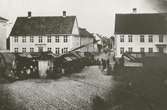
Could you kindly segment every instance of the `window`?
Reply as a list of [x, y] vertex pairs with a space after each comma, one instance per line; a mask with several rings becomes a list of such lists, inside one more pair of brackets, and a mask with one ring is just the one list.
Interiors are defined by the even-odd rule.
[[64, 42], [68, 42], [68, 36], [66, 34], [64, 37]]
[[120, 42], [124, 42], [124, 35], [120, 35]]
[[144, 48], [140, 48], [140, 52], [143, 53], [145, 52], [145, 49]]
[[24, 37], [26, 36], [22, 37], [22, 42], [25, 43], [26, 41], [26, 37]]
[[163, 35], [159, 35], [159, 42], [163, 42]]
[[151, 42], [153, 42], [153, 36], [151, 35], [148, 36], [148, 41]]
[[18, 48], [14, 48], [14, 52], [17, 53], [18, 53]]
[[18, 42], [18, 36], [15, 36], [14, 38], [14, 42]]
[[48, 48], [48, 51], [51, 52], [52, 48]]
[[140, 38], [140, 42], [145, 42], [144, 37], [144, 35], [141, 35]]
[[120, 49], [120, 54], [123, 54], [124, 52], [124, 48], [122, 46]]
[[149, 48], [149, 53], [153, 53], [153, 48]]
[[32, 36], [30, 36], [30, 42], [33, 43], [34, 41], [34, 37]]
[[128, 35], [128, 42], [132, 42], [132, 35]]
[[130, 46], [128, 49], [128, 52], [132, 52], [132, 48]]
[[38, 47], [38, 52], [43, 52], [43, 47]]
[[42, 43], [43, 41], [42, 36], [40, 36], [39, 39], [39, 43]]
[[34, 52], [34, 48], [30, 48], [30, 52]]
[[59, 48], [55, 48], [55, 54], [60, 54], [60, 49]]
[[59, 36], [56, 36], [55, 38], [55, 42], [59, 42]]
[[26, 52], [26, 48], [22, 48], [22, 52]]
[[62, 50], [62, 54], [65, 53], [69, 52], [68, 51], [68, 48], [63, 48]]
[[47, 38], [47, 42], [50, 43], [51, 43], [51, 36], [48, 36]]

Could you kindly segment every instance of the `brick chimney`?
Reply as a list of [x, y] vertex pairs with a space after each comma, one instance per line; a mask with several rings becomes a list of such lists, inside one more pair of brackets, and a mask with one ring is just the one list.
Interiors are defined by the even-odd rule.
[[31, 16], [31, 11], [28, 11], [28, 17], [30, 20]]
[[66, 11], [63, 11], [63, 17], [66, 17]]

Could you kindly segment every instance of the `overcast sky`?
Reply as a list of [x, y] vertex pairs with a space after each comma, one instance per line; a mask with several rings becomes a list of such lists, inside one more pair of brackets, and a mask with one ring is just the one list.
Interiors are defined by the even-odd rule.
[[98, 33], [111, 36], [114, 32], [114, 17], [115, 13], [127, 13], [131, 12], [132, 8], [137, 8], [139, 14], [140, 13], [158, 12], [162, 12], [166, 11], [167, 1], [167, 0], [0, 0], [0, 16], [4, 17], [8, 19], [14, 24], [14, 21], [17, 16], [27, 16], [27, 11], [32, 11], [32, 16], [58, 16], [62, 15], [63, 10], [67, 11], [67, 15], [76, 15], [78, 20], [79, 26], [85, 28], [89, 31], [94, 33]]

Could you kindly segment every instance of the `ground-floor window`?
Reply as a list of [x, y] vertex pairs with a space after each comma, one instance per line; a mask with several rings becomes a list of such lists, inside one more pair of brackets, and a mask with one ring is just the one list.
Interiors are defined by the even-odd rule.
[[43, 52], [43, 47], [38, 47], [38, 52]]
[[22, 48], [22, 52], [26, 52], [26, 48]]
[[149, 53], [153, 53], [153, 48], [149, 48], [148, 52], [149, 50]]
[[145, 52], [145, 48], [140, 48], [140, 52], [143, 53]]
[[120, 49], [120, 54], [123, 54], [124, 52], [124, 48], [122, 46]]
[[51, 52], [52, 50], [52, 48], [48, 48], [48, 52]]
[[30, 48], [30, 52], [34, 52], [34, 48]]
[[129, 47], [128, 50], [128, 52], [132, 52], [133, 51], [132, 47]]
[[60, 54], [60, 49], [59, 48], [55, 48], [55, 54], [58, 54], [56, 55]]
[[17, 53], [18, 53], [18, 48], [14, 48], [14, 52]]
[[68, 51], [68, 48], [62, 48], [62, 54], [65, 53], [69, 52]]

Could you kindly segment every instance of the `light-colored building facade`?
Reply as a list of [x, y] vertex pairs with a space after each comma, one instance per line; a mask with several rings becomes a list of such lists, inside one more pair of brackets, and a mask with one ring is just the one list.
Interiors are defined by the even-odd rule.
[[3, 51], [1, 50], [6, 50], [6, 46], [7, 32], [7, 24], [8, 20], [4, 18], [0, 17], [0, 50]]
[[87, 30], [83, 28], [79, 28], [80, 36], [81, 41], [80, 42], [81, 46], [85, 45], [85, 47], [81, 48], [80, 51], [83, 52], [96, 52], [96, 49], [94, 45], [94, 39], [95, 41], [93, 34], [89, 33]]
[[139, 14], [135, 13], [137, 14], [116, 14], [115, 29], [115, 41], [116, 57], [120, 58], [124, 52], [132, 52], [151, 53], [157, 52], [162, 53], [167, 53], [167, 22], [165, 19], [166, 16], [167, 18], [167, 14], [161, 13], [153, 13], [143, 14]]
[[71, 50], [80, 46], [80, 41], [79, 30], [76, 16], [66, 16], [66, 12], [63, 12], [63, 16], [59, 16], [41, 17], [32, 17], [30, 12], [29, 11], [28, 17], [18, 17], [12, 30], [9, 37], [10, 39], [10, 52], [42, 52], [51, 51], [56, 54], [61, 54], [66, 53], [66, 52]]

